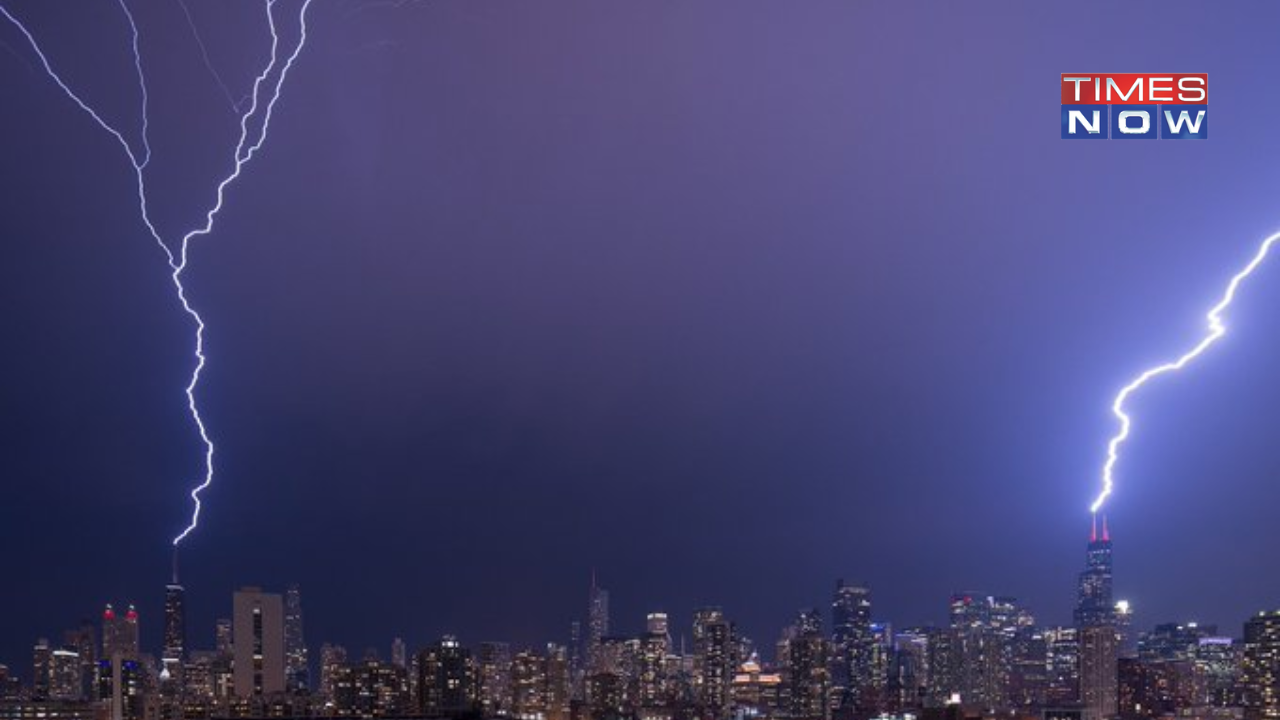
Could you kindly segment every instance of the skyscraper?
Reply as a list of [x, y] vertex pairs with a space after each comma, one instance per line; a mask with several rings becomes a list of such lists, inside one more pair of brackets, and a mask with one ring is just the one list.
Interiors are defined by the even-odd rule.
[[302, 602], [298, 585], [292, 585], [286, 590], [284, 609], [285, 688], [290, 692], [307, 692], [310, 688], [309, 659], [304, 635]]
[[1173, 690], [1178, 684], [1178, 679], [1174, 671], [1174, 662], [1142, 660], [1132, 656], [1118, 660], [1118, 714], [1127, 720], [1134, 720], [1174, 716], [1178, 709]]
[[647, 632], [639, 638], [639, 647], [636, 659], [636, 664], [639, 704], [643, 707], [656, 707], [664, 704], [667, 699], [667, 674], [666, 670], [667, 658], [670, 652], [671, 639], [667, 629], [667, 617], [665, 613], [652, 613], [648, 615]]
[[1030, 615], [1013, 598], [967, 594], [953, 596], [951, 603], [951, 625], [957, 684], [953, 689], [958, 692], [965, 706], [988, 711], [1010, 709], [1013, 704], [1011, 693], [1014, 677], [1017, 641], [1020, 630], [1034, 625]]
[[547, 707], [546, 720], [568, 720], [570, 716], [570, 691], [569, 654], [564, 646], [548, 644], [546, 648], [546, 678], [547, 684], [546, 699]]
[[40, 638], [33, 648], [32, 657], [32, 671], [31, 694], [33, 700], [40, 701], [48, 700], [50, 696], [51, 678], [53, 674], [53, 651], [48, 640], [44, 638]]
[[931, 628], [927, 634], [927, 661], [929, 670], [926, 693], [926, 706], [940, 707], [949, 703], [959, 687], [961, 671], [960, 664], [960, 655], [957, 638], [951, 629]]
[[1164, 623], [1155, 626], [1151, 631], [1143, 633], [1138, 643], [1138, 654], [1143, 660], [1188, 661], [1193, 659], [1201, 639], [1217, 634], [1216, 626], [1201, 626], [1196, 623]]
[[142, 720], [144, 713], [144, 691], [146, 684], [146, 670], [138, 660], [117, 652], [107, 658], [100, 660], [97, 674], [98, 690], [97, 697], [106, 703], [109, 709], [111, 720]]
[[52, 650], [48, 688], [48, 698], [57, 701], [77, 701], [83, 699], [82, 688], [82, 670], [81, 659], [77, 651], [62, 648]]
[[103, 628], [102, 632], [103, 652], [96, 673], [98, 684], [97, 698], [108, 701], [112, 720], [134, 720], [142, 715], [142, 689], [144, 681], [144, 671], [137, 659], [140, 653], [139, 618], [135, 609], [131, 604], [123, 615], [118, 615], [109, 603], [104, 610], [102, 618]]
[[721, 717], [728, 712], [731, 684], [736, 666], [733, 626], [725, 617], [721, 609], [712, 607], [698, 610], [694, 614], [693, 635], [694, 652], [693, 661], [693, 686], [695, 699], [705, 710], [705, 717]]
[[505, 713], [512, 709], [513, 679], [512, 657], [509, 645], [503, 642], [483, 642], [478, 645], [475, 662], [477, 687], [477, 696], [481, 712], [487, 717], [495, 717], [501, 713]]
[[1115, 620], [1115, 607], [1112, 596], [1112, 544], [1105, 515], [1100, 536], [1095, 518], [1087, 550], [1086, 568], [1080, 575], [1075, 616], [1079, 632], [1080, 697], [1085, 720], [1104, 720], [1118, 713], [1118, 679], [1119, 636]]
[[182, 663], [185, 656], [186, 637], [185, 632], [185, 592], [183, 586], [178, 583], [175, 564], [175, 572], [171, 583], [166, 585], [164, 607], [164, 644], [161, 657], [165, 672], [175, 678], [180, 676]]
[[407, 658], [408, 658], [406, 645], [403, 639], [399, 637], [395, 637], [392, 641], [391, 648], [391, 663], [399, 667], [404, 668], [408, 666]]
[[592, 576], [592, 582], [589, 593], [588, 614], [588, 632], [586, 640], [586, 671], [589, 676], [601, 672], [600, 665], [600, 647], [602, 639], [609, 635], [610, 628], [609, 605], [609, 595], [608, 591], [598, 586], [594, 572]]
[[806, 610], [799, 613], [788, 647], [788, 660], [785, 672], [789, 703], [790, 717], [796, 720], [823, 720], [828, 717], [828, 696], [830, 688], [828, 643], [821, 630], [821, 617], [816, 610]]
[[870, 700], [868, 696], [874, 685], [872, 675], [872, 652], [875, 642], [871, 632], [871, 594], [868, 587], [849, 585], [842, 579], [837, 581], [832, 603], [832, 682], [842, 706], [858, 705], [861, 701]]
[[992, 708], [1009, 709], [1014, 706], [1011, 694], [1015, 671], [1019, 634], [1034, 627], [1034, 619], [1029, 610], [1019, 604], [1015, 598], [995, 596], [988, 598], [988, 610], [987, 629], [991, 647], [985, 672], [984, 685], [988, 701]]
[[96, 691], [95, 680], [99, 650], [93, 625], [90, 621], [85, 619], [78, 628], [66, 631], [64, 635], [64, 646], [69, 649], [73, 649], [79, 656], [80, 666], [81, 685], [78, 695], [80, 699], [88, 699], [94, 697]]
[[1055, 627], [1045, 630], [1047, 655], [1046, 659], [1047, 685], [1045, 702], [1050, 707], [1065, 707], [1077, 704], [1079, 700], [1080, 669], [1079, 664], [1079, 633], [1076, 627]]
[[284, 603], [280, 595], [267, 593], [256, 587], [245, 587], [235, 592], [233, 598], [234, 689], [238, 697], [245, 698], [282, 693], [285, 689]]
[[336, 715], [369, 718], [402, 717], [409, 711], [409, 696], [406, 668], [382, 662], [372, 655], [357, 663], [339, 665], [335, 672], [333, 707]]
[[584, 682], [585, 674], [583, 663], [582, 630], [581, 621], [571, 621], [570, 627], [568, 668], [571, 698], [580, 701], [584, 699]]
[[1131, 603], [1126, 600], [1119, 600], [1114, 604], [1113, 615], [1119, 641], [1119, 657], [1138, 657], [1138, 638], [1134, 626], [1134, 610]]
[[322, 699], [331, 703], [335, 701], [339, 671], [342, 666], [346, 665], [348, 658], [346, 647], [326, 643], [321, 646], [320, 653], [320, 692]]
[[1081, 627], [1079, 631], [1081, 700], [1084, 720], [1105, 720], [1114, 716], [1118, 711], [1118, 636], [1113, 626], [1101, 624]]
[[891, 691], [890, 704], [892, 710], [908, 710], [922, 707], [926, 699], [931, 672], [929, 661], [929, 630], [925, 628], [913, 628], [896, 633], [894, 637], [894, 656], [888, 684]]
[[663, 612], [652, 612], [647, 614], [646, 619], [646, 631], [651, 634], [667, 636], [668, 642], [670, 638], [669, 627], [669, 619], [667, 613]]
[[1104, 515], [1101, 536], [1098, 532], [1097, 521], [1095, 516], [1087, 550], [1086, 568], [1079, 576], [1077, 599], [1075, 611], [1075, 623], [1077, 627], [1100, 625], [1114, 625], [1114, 615], [1115, 609], [1112, 586], [1112, 544], [1106, 519]]
[[136, 658], [140, 651], [140, 642], [138, 624], [138, 615], [133, 605], [129, 605], [124, 615], [117, 614], [112, 605], [108, 603], [102, 616], [103, 628], [102, 636], [103, 646], [103, 659], [110, 659], [114, 657]]
[[548, 701], [547, 662], [544, 656], [529, 650], [516, 653], [510, 665], [511, 691], [511, 714], [519, 720], [539, 720], [545, 717], [548, 711]]
[[1048, 685], [1048, 631], [1034, 626], [1024, 626], [1019, 628], [1014, 639], [1012, 657], [1012, 667], [1013, 671], [1009, 688], [1010, 708], [1016, 710], [1040, 710], [1046, 706]]
[[1280, 611], [1260, 613], [1246, 621], [1244, 628], [1244, 661], [1242, 665], [1241, 683], [1246, 720], [1265, 720], [1280, 718]]
[[1195, 666], [1203, 694], [1200, 701], [1210, 706], [1219, 707], [1230, 707], [1238, 704], [1238, 688], [1243, 661], [1242, 646], [1237, 644], [1229, 637], [1214, 636], [1200, 638], [1195, 656]]
[[418, 660], [419, 712], [429, 717], [455, 717], [474, 711], [473, 673], [470, 652], [451, 636], [445, 636], [442, 640], [422, 651]]
[[220, 618], [215, 621], [215, 651], [220, 654], [231, 655], [233, 652], [233, 621], [229, 618]]

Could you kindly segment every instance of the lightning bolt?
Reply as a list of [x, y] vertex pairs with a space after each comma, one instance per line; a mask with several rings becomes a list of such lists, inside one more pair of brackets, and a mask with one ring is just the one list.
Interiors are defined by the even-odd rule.
[[[22, 34], [48, 76], [70, 100], [120, 144], [134, 172], [139, 212], [149, 234], [164, 254], [170, 269], [170, 278], [181, 306], [195, 326], [194, 368], [185, 389], [188, 410], [204, 448], [204, 477], [189, 493], [193, 506], [189, 524], [171, 541], [175, 547], [198, 527], [202, 507], [200, 494], [213, 483], [215, 447], [199, 410], [196, 394], [207, 359], [204, 350], [205, 323], [188, 299], [182, 276], [188, 265], [188, 252], [192, 241], [213, 231], [216, 218], [224, 206], [226, 190], [241, 174], [244, 168], [266, 141], [273, 112], [290, 70], [305, 46], [307, 38], [307, 16], [312, 0], [303, 0], [298, 15], [299, 33], [297, 41], [281, 66], [280, 61], [280, 39], [273, 10], [277, 0], [265, 0], [266, 16], [272, 40], [269, 63], [255, 79], [249, 108], [240, 115], [240, 132], [233, 156], [233, 169], [216, 185], [215, 202], [205, 214], [203, 224], [185, 233], [174, 247], [165, 241], [149, 216], [145, 170], [151, 159], [149, 136], [148, 95], [137, 24], [126, 0], [117, 0], [130, 27], [134, 66], [141, 94], [141, 151], [135, 150], [125, 136], [79, 96], [62, 78], [27, 27], [1, 3], [0, 14]], [[261, 111], [254, 130], [249, 129]]]
[[204, 65], [221, 90], [233, 112], [239, 113], [243, 103], [248, 100], [247, 96], [238, 101], [233, 97], [231, 91], [214, 65], [186, 0], [177, 0], [189, 28], [202, 57]]
[[1121, 389], [1112, 403], [1112, 413], [1119, 421], [1119, 430], [1109, 441], [1106, 461], [1102, 471], [1103, 488], [1091, 506], [1090, 511], [1096, 515], [1112, 493], [1114, 485], [1114, 469], [1118, 462], [1121, 447], [1127, 440], [1131, 432], [1132, 422], [1130, 415], [1125, 411], [1125, 403], [1132, 395], [1153, 379], [1182, 369], [1202, 355], [1226, 333], [1227, 329], [1222, 314], [1230, 307], [1240, 286], [1263, 263], [1274, 244], [1280, 240], [1280, 231], [1265, 239], [1250, 262], [1232, 277], [1219, 301], [1207, 313], [1207, 334], [1194, 346], [1176, 359], [1146, 370]]

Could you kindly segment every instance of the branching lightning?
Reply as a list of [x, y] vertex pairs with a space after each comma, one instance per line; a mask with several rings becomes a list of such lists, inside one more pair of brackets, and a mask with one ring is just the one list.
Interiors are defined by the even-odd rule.
[[238, 101], [233, 97], [231, 91], [214, 65], [186, 0], [177, 0], [183, 13], [194, 40], [200, 52], [204, 65], [221, 90], [233, 112], [238, 114], [243, 103], [248, 100], [247, 96]]
[[1232, 277], [1218, 303], [1207, 312], [1208, 332], [1199, 342], [1177, 359], [1146, 370], [1121, 389], [1113, 401], [1112, 412], [1119, 421], [1120, 429], [1109, 441], [1107, 456], [1102, 475], [1103, 488], [1091, 506], [1091, 512], [1097, 514], [1114, 489], [1114, 470], [1119, 458], [1120, 449], [1130, 435], [1132, 423], [1130, 417], [1124, 408], [1126, 401], [1149, 381], [1161, 375], [1180, 370], [1199, 357], [1222, 337], [1227, 330], [1222, 314], [1230, 307], [1240, 286], [1265, 260], [1272, 246], [1280, 240], [1280, 232], [1265, 238], [1252, 259], [1245, 267]]
[[233, 169], [216, 185], [215, 202], [205, 214], [203, 224], [185, 233], [175, 245], [166, 243], [149, 216], [145, 171], [151, 159], [147, 87], [139, 44], [139, 30], [126, 0], [117, 0], [130, 27], [135, 68], [141, 93], [141, 152], [135, 151], [125, 136], [73, 91], [54, 68], [32, 33], [0, 2], [0, 12], [24, 37], [46, 73], [65, 95], [119, 143], [133, 169], [140, 215], [152, 238], [164, 254], [171, 270], [170, 277], [183, 310], [195, 326], [194, 368], [185, 390], [189, 412], [205, 449], [203, 479], [189, 492], [194, 506], [189, 523], [171, 542], [176, 546], [198, 527], [202, 505], [200, 495], [213, 483], [215, 448], [199, 410], [196, 394], [207, 359], [204, 352], [205, 323], [188, 299], [182, 276], [188, 265], [188, 251], [192, 241], [213, 231], [216, 218], [224, 206], [226, 190], [241, 174], [245, 166], [266, 141], [273, 112], [287, 77], [307, 41], [307, 16], [312, 0], [303, 0], [298, 15], [299, 32], [297, 41], [281, 66], [279, 61], [280, 39], [273, 10], [278, 0], [266, 0], [266, 17], [271, 36], [270, 61], [255, 79], [248, 109], [240, 115], [240, 132], [233, 156]]

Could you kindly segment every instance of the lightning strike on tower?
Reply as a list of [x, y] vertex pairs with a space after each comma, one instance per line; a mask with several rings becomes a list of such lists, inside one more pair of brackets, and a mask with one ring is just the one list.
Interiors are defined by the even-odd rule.
[[1112, 493], [1114, 485], [1114, 470], [1118, 462], [1120, 449], [1130, 435], [1132, 424], [1131, 418], [1125, 409], [1125, 402], [1149, 381], [1159, 376], [1180, 370], [1200, 356], [1223, 336], [1227, 330], [1222, 314], [1231, 305], [1240, 286], [1265, 260], [1273, 245], [1280, 240], [1280, 231], [1265, 239], [1250, 262], [1231, 278], [1220, 300], [1207, 312], [1208, 333], [1195, 345], [1175, 360], [1151, 368], [1143, 372], [1120, 390], [1112, 404], [1112, 412], [1119, 421], [1119, 431], [1109, 440], [1107, 455], [1102, 474], [1103, 488], [1089, 509], [1092, 513], [1097, 514]]
[[200, 414], [196, 394], [206, 361], [204, 350], [204, 322], [188, 299], [182, 276], [188, 265], [188, 252], [191, 241], [213, 231], [216, 218], [223, 208], [226, 191], [266, 140], [272, 115], [288, 74], [305, 45], [307, 38], [307, 13], [313, 0], [302, 0], [298, 16], [298, 40], [281, 65], [280, 58], [280, 38], [273, 10], [279, 0], [266, 0], [265, 5], [268, 28], [271, 36], [270, 58], [266, 66], [255, 78], [248, 101], [248, 109], [239, 114], [240, 133], [233, 155], [232, 170], [216, 185], [215, 202], [205, 214], [203, 223], [182, 235], [174, 245], [165, 241], [150, 218], [145, 171], [151, 159], [147, 86], [139, 44], [139, 30], [126, 0], [117, 0], [129, 25], [134, 64], [141, 95], [141, 152], [135, 150], [123, 133], [109, 123], [62, 79], [29, 29], [0, 2], [0, 14], [20, 32], [38, 58], [44, 71], [70, 100], [119, 143], [134, 172], [140, 216], [150, 235], [164, 254], [170, 269], [170, 277], [183, 310], [195, 325], [194, 368], [185, 390], [188, 410], [204, 446], [203, 479], [190, 491], [193, 507], [189, 524], [171, 541], [176, 548], [198, 526], [201, 509], [201, 493], [213, 483], [215, 447]]

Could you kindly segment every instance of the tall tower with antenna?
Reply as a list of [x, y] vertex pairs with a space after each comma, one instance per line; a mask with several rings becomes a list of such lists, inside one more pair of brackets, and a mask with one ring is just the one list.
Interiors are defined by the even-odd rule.
[[1087, 548], [1086, 567], [1080, 575], [1075, 616], [1079, 639], [1080, 695], [1085, 720], [1106, 720], [1118, 714], [1118, 677], [1119, 636], [1113, 593], [1112, 541], [1106, 516], [1102, 518], [1101, 534], [1098, 528], [1098, 520], [1095, 514]]

